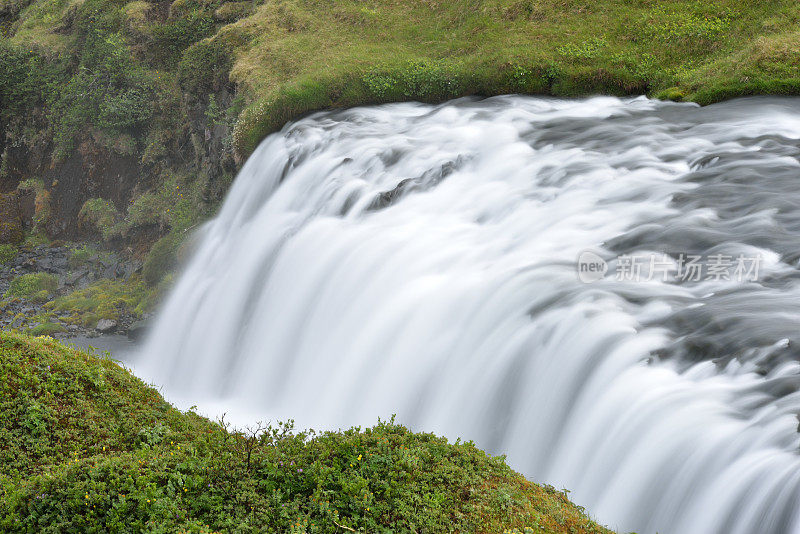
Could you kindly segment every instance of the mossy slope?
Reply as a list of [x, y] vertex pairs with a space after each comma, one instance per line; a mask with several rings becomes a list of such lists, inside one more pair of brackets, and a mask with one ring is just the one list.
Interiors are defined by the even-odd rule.
[[65, 347], [48, 338], [34, 338], [0, 332], [0, 528], [7, 532], [181, 532], [340, 532], [344, 531], [409, 532], [606, 532], [567, 499], [564, 493], [528, 482], [505, 465], [502, 458], [491, 458], [468, 443], [452, 443], [430, 434], [414, 433], [392, 422], [382, 422], [371, 429], [321, 433], [293, 432], [287, 424], [251, 432], [233, 431], [190, 412], [181, 413], [115, 362]]

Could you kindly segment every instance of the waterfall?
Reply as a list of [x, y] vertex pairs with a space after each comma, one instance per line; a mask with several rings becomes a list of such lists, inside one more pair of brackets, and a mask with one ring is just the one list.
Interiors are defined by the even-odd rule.
[[[613, 528], [644, 533], [800, 533], [800, 463], [797, 415], [800, 411], [800, 99], [743, 99], [706, 107], [638, 98], [566, 100], [509, 96], [482, 100], [463, 99], [436, 106], [409, 103], [319, 113], [293, 123], [266, 139], [244, 165], [217, 217], [200, 231], [197, 247], [164, 306], [135, 371], [162, 387], [168, 399], [242, 421], [295, 419], [300, 427], [333, 428], [371, 424], [392, 414], [412, 428], [473, 440], [534, 480], [569, 489], [572, 499]], [[588, 281], [577, 258], [590, 257], [604, 270]], [[700, 258], [701, 277], [687, 277], [683, 257]], [[749, 273], [735, 273], [736, 259], [751, 261]]]

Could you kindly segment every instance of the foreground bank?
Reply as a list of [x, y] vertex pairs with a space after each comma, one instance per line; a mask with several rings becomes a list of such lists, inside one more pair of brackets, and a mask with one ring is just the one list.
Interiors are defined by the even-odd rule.
[[506, 466], [502, 458], [492, 458], [468, 443], [451, 443], [434, 435], [414, 433], [393, 422], [380, 422], [374, 428], [322, 433], [294, 432], [288, 424], [239, 432], [190, 412], [180, 413], [156, 392], [111, 360], [68, 348], [49, 338], [34, 338], [12, 333], [0, 333], [0, 527], [4, 531], [114, 531], [200, 532], [221, 531], [340, 532], [344, 531], [489, 532], [607, 532], [568, 500], [564, 492], [529, 482]]

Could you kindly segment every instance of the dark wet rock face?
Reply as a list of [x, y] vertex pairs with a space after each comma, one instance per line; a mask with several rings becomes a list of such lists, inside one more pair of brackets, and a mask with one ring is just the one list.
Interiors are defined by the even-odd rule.
[[385, 208], [392, 205], [408, 194], [414, 191], [422, 191], [435, 186], [454, 172], [463, 165], [464, 158], [460, 157], [455, 161], [447, 162], [438, 168], [427, 171], [418, 177], [402, 179], [393, 189], [379, 193], [369, 206], [368, 210], [377, 210]]

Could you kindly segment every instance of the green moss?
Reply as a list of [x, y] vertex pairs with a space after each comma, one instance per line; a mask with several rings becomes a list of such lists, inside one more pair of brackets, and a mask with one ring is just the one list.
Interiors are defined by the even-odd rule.
[[5, 298], [14, 297], [35, 297], [40, 300], [43, 295], [48, 296], [54, 292], [58, 286], [58, 280], [54, 275], [47, 273], [32, 273], [18, 276], [12, 279], [9, 288], [4, 295]]
[[50, 322], [44, 322], [46, 323], [39, 324], [29, 329], [29, 334], [33, 336], [50, 336], [54, 334], [64, 332], [65, 330], [64, 326], [58, 323]]
[[144, 263], [142, 272], [144, 280], [152, 287], [157, 286], [161, 280], [177, 266], [180, 247], [184, 240], [185, 236], [183, 233], [175, 232], [164, 237], [155, 243], [151, 249]]
[[82, 245], [82, 247], [71, 249], [68, 254], [68, 262], [71, 269], [76, 269], [89, 264], [99, 257], [100, 253], [93, 247], [89, 245]]
[[151, 389], [112, 361], [65, 348], [50, 339], [0, 333], [0, 527], [5, 532], [36, 531], [45, 526], [63, 531], [262, 532], [335, 532], [346, 530], [373, 532], [499, 532], [503, 531], [568, 533], [607, 532], [567, 499], [565, 493], [529, 482], [506, 466], [502, 458], [492, 458], [468, 443], [451, 442], [431, 434], [414, 433], [390, 420], [372, 428], [320, 433], [294, 431], [290, 425], [265, 426], [241, 433], [193, 414], [178, 412]]
[[117, 225], [122, 217], [112, 202], [101, 198], [94, 198], [86, 201], [83, 205], [79, 213], [79, 218], [81, 222], [90, 224], [99, 231], [104, 239], [109, 239], [118, 233]]
[[66, 312], [70, 314], [68, 322], [89, 327], [94, 327], [100, 319], [119, 320], [122, 314], [140, 315], [152, 307], [153, 291], [148, 288], [140, 278], [134, 276], [126, 282], [104, 279], [47, 303], [46, 309], [56, 312]]
[[10, 244], [0, 244], [0, 263], [5, 264], [9, 264], [18, 256], [19, 250], [17, 246]]

